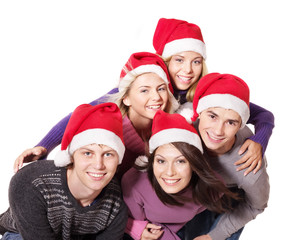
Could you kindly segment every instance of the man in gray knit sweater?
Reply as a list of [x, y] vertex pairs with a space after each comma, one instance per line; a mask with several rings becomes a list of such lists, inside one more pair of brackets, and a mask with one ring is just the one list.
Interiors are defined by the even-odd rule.
[[106, 103], [95, 106], [87, 104], [80, 105], [72, 114], [64, 134], [61, 145], [61, 150], [55, 157], [54, 161], [40, 161], [32, 163], [24, 167], [12, 178], [9, 189], [9, 196], [10, 208], [4, 213], [0, 215], [0, 233], [4, 234], [2, 239], [26, 239], [30, 240], [75, 239], [122, 239], [127, 220], [127, 209], [122, 199], [120, 184], [113, 178], [118, 165], [122, 160], [125, 150], [122, 133], [122, 116], [116, 104], [110, 103]]
[[[249, 117], [249, 88], [243, 80], [233, 75], [227, 74], [212, 73], [202, 78], [198, 84], [193, 101], [193, 107], [194, 115], [192, 119], [194, 121], [199, 117], [198, 125], [198, 129], [205, 148], [205, 156], [214, 170], [221, 176], [228, 187], [234, 189], [242, 195], [242, 199], [234, 206], [232, 211], [218, 216], [207, 234], [196, 237], [195, 240], [211, 240], [238, 239], [245, 224], [254, 219], [258, 214], [262, 213], [267, 206], [270, 188], [268, 175], [266, 171], [266, 160], [264, 155], [262, 166], [257, 173], [251, 173], [245, 176], [244, 171], [237, 171], [237, 167], [233, 164], [241, 158], [239, 151], [244, 141], [253, 134], [245, 125]], [[197, 228], [202, 228], [200, 224]]]

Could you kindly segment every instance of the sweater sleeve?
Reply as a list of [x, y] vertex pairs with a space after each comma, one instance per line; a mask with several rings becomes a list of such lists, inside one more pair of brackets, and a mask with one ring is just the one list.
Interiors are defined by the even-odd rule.
[[28, 171], [24, 168], [14, 175], [10, 183], [9, 192], [9, 200], [10, 206], [15, 223], [16, 227], [18, 231], [24, 239], [35, 240], [41, 239], [42, 240], [55, 240], [56, 237], [48, 221], [46, 210], [45, 202], [41, 194], [33, 187], [31, 179], [33, 175], [31, 171]]
[[213, 240], [224, 240], [243, 227], [250, 221], [256, 218], [258, 214], [262, 213], [267, 206], [267, 204], [269, 197], [270, 186], [269, 183], [269, 178], [265, 166], [256, 174], [250, 174], [243, 178], [243, 182], [237, 186], [245, 192], [244, 198], [233, 211], [223, 214], [220, 219], [215, 228], [210, 231], [209, 234]]
[[[71, 116], [73, 114], [71, 113], [65, 117], [54, 126], [47, 134], [36, 146], [41, 146], [47, 149], [47, 153], [45, 157], [56, 147], [60, 144], [64, 134], [64, 132]], [[118, 90], [119, 89], [115, 88], [103, 96], [91, 102], [90, 104], [94, 106], [107, 101], [108, 97], [108, 95], [113, 94], [118, 92]]]
[[272, 131], [274, 127], [274, 115], [269, 111], [255, 104], [251, 103], [250, 104], [250, 117], [248, 121], [248, 123], [253, 124], [255, 128], [255, 135], [251, 136], [250, 139], [262, 145], [262, 154], [264, 155], [265, 152], [270, 138], [272, 134]]

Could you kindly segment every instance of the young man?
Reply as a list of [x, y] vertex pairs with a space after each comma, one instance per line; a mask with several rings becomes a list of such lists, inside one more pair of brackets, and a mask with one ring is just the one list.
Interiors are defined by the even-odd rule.
[[100, 105], [94, 106], [87, 104], [80, 105], [72, 114], [64, 134], [61, 145], [61, 150], [55, 157], [55, 161], [40, 161], [30, 164], [19, 171], [11, 180], [9, 191], [10, 208], [0, 216], [0, 233], [5, 234], [2, 239], [9, 239], [9, 235], [13, 234], [13, 238], [34, 240], [71, 239], [122, 239], [127, 220], [127, 209], [122, 199], [119, 183], [113, 178], [117, 169], [117, 165], [121, 163], [125, 150], [122, 132], [122, 117], [119, 109], [115, 103], [105, 103]]
[[193, 101], [193, 107], [194, 115], [192, 119], [194, 121], [199, 118], [198, 129], [205, 148], [205, 155], [214, 170], [221, 176], [228, 187], [233, 190], [239, 192], [242, 199], [235, 205], [230, 213], [220, 215], [215, 221], [208, 234], [197, 237], [196, 240], [209, 239], [217, 240], [228, 239], [238, 239], [245, 224], [254, 219], [258, 214], [262, 213], [267, 206], [270, 188], [268, 175], [266, 171], [266, 160], [264, 155], [264, 162], [257, 173], [251, 173], [244, 177], [244, 170], [240, 171], [236, 171], [237, 167], [233, 164], [242, 157], [238, 153], [238, 152], [244, 141], [253, 134], [245, 125], [249, 117], [249, 89], [246, 83], [241, 79], [235, 76], [227, 74], [212, 73], [202, 78], [197, 86], [195, 95]]

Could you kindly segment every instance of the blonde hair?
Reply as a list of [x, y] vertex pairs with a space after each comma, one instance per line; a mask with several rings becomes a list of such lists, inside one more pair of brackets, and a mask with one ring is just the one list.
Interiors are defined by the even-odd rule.
[[[202, 64], [202, 71], [200, 76], [198, 80], [191, 86], [190, 87], [187, 92], [186, 97], [186, 98], [188, 102], [192, 102], [193, 100], [193, 99], [197, 85], [200, 79], [204, 76], [208, 74], [208, 69], [206, 64], [205, 59], [203, 59]], [[171, 60], [172, 56], [165, 58], [164, 58], [161, 56], [168, 68], [169, 64], [170, 60]]]

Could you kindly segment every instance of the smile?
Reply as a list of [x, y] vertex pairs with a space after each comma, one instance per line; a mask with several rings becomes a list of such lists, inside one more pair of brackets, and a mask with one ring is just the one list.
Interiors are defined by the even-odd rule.
[[178, 75], [179, 80], [184, 83], [190, 83], [193, 78], [194, 77], [186, 77]]
[[207, 134], [208, 138], [212, 141], [216, 143], [218, 143], [222, 142], [225, 138], [221, 137], [223, 138], [213, 136], [208, 133]]
[[156, 110], [160, 109], [162, 105], [149, 105], [151, 106], [147, 106], [147, 108]]
[[98, 180], [102, 179], [105, 175], [105, 173], [94, 173], [88, 172], [88, 175], [92, 177], [94, 179]]
[[179, 179], [167, 179], [163, 178], [163, 180], [166, 184], [167, 185], [173, 185], [179, 182], [181, 180]]

